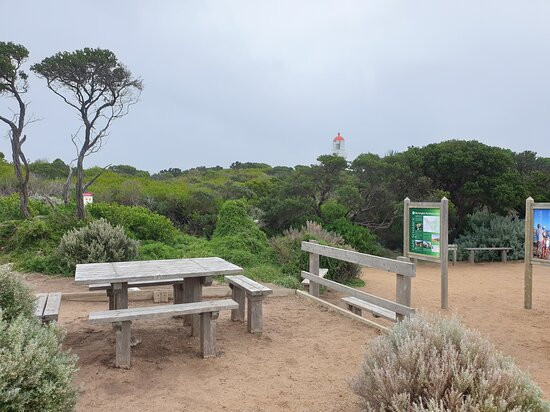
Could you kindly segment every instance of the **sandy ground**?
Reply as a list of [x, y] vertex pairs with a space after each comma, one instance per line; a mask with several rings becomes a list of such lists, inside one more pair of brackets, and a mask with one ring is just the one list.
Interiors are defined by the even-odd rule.
[[[106, 303], [62, 301], [60, 322], [67, 330], [65, 345], [79, 356], [79, 371], [75, 380], [80, 390], [78, 411], [98, 410], [143, 411], [156, 410], [201, 411], [221, 410], [234, 411], [322, 410], [327, 411], [359, 411], [359, 399], [349, 389], [347, 380], [355, 374], [363, 356], [365, 345], [378, 334], [373, 329], [335, 313], [329, 312], [299, 297], [267, 298], [264, 307], [264, 334], [260, 337], [246, 333], [246, 325], [231, 322], [228, 312], [221, 314], [218, 323], [218, 358], [204, 360], [198, 357], [199, 339], [189, 337], [189, 329], [176, 320], [133, 322], [133, 331], [143, 342], [132, 350], [132, 369], [126, 372], [112, 367], [114, 356], [114, 337], [110, 326], [91, 325], [86, 321], [89, 311], [106, 309]], [[468, 326], [477, 329], [505, 353], [513, 357], [521, 368], [528, 371], [545, 393], [546, 397], [550, 397], [550, 279], [548, 269], [535, 266], [533, 310], [523, 310], [523, 263], [459, 264], [449, 268], [449, 311], [439, 311], [440, 282], [438, 266], [420, 263], [412, 283], [413, 306], [429, 312], [441, 312], [449, 316], [456, 314]], [[395, 296], [395, 275], [367, 269], [362, 273], [367, 284], [364, 290], [393, 300]], [[66, 278], [47, 278], [37, 275], [27, 275], [27, 281], [38, 291], [86, 291]], [[338, 301], [339, 295], [328, 292], [325, 297], [331, 301]], [[153, 304], [141, 301], [133, 305]]]

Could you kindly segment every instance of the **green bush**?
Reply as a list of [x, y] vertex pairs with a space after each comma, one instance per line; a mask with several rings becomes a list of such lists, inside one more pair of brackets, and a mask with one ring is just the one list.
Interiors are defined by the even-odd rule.
[[0, 308], [3, 318], [8, 322], [10, 322], [18, 316], [24, 316], [30, 318], [34, 315], [35, 298], [32, 292], [22, 281], [16, 274], [10, 272], [6, 266], [2, 266], [0, 269]]
[[240, 200], [231, 200], [225, 202], [222, 206], [219, 213], [215, 230], [213, 236], [218, 237], [238, 235], [241, 235], [262, 241], [266, 241], [267, 237], [250, 217], [247, 211], [247, 206], [245, 202]]
[[[353, 250], [350, 246], [346, 245], [341, 237], [325, 230], [318, 223], [312, 222], [307, 222], [305, 226], [300, 229], [290, 229], [285, 231], [282, 236], [271, 238], [269, 242], [275, 252], [278, 263], [281, 265], [284, 273], [296, 277], [299, 281], [301, 277], [300, 275], [302, 270], [308, 270], [309, 266], [309, 260], [308, 253], [301, 250], [301, 241], [315, 240], [322, 244], [350, 250]], [[327, 268], [328, 272], [326, 278], [342, 283], [358, 286], [363, 284], [358, 277], [361, 268], [355, 264], [321, 256], [320, 259], [320, 267]]]
[[96, 203], [87, 207], [91, 216], [97, 219], [104, 218], [113, 225], [119, 225], [124, 227], [130, 235], [140, 240], [150, 240], [171, 243], [176, 235], [177, 230], [169, 219], [140, 206], [123, 206], [115, 204]]
[[[22, 219], [19, 203], [20, 202], [18, 193], [14, 193], [8, 196], [0, 196], [0, 223], [8, 220]], [[33, 216], [49, 213], [49, 207], [42, 203], [32, 199], [29, 199], [29, 210]]]
[[534, 412], [550, 410], [550, 406], [542, 400], [542, 392], [516, 367], [511, 359], [503, 355], [477, 333], [466, 329], [455, 319], [436, 318], [431, 320], [420, 315], [394, 325], [388, 334], [376, 338], [369, 346], [359, 373], [352, 383], [354, 392], [364, 399], [364, 411], [429, 411], [436, 412], [455, 411], [459, 412], [480, 411], [527, 411]]
[[75, 268], [76, 264], [85, 263], [127, 261], [134, 259], [137, 255], [138, 242], [127, 237], [122, 227], [118, 226], [114, 227], [105, 219], [100, 219], [90, 223], [85, 227], [78, 229], [74, 229], [65, 234], [62, 238], [59, 245], [58, 252], [60, 258], [71, 270]]
[[244, 275], [259, 282], [264, 282], [276, 284], [291, 289], [297, 289], [300, 287], [300, 283], [295, 276], [285, 275], [282, 271], [281, 267], [271, 264], [262, 264], [262, 265], [250, 267], [244, 269]]
[[8, 322], [5, 315], [0, 311], [0, 367], [0, 411], [47, 411], [56, 412], [73, 410], [76, 403], [76, 391], [71, 382], [76, 369], [76, 357], [65, 353], [61, 349], [62, 334], [55, 323], [48, 326], [42, 326], [34, 319], [20, 316]]
[[[508, 259], [513, 260], [520, 260], [524, 258], [524, 221], [520, 219], [502, 216], [484, 211], [479, 211], [471, 215], [467, 215], [465, 231], [456, 239], [456, 243], [459, 247], [460, 259], [467, 259], [468, 253], [464, 248], [471, 247], [509, 247], [513, 249], [508, 252]], [[476, 253], [476, 260], [485, 261], [500, 260], [500, 252], [490, 251], [480, 251]]]

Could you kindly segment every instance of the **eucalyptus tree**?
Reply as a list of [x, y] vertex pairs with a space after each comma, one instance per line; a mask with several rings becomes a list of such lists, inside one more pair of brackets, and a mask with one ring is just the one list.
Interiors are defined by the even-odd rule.
[[8, 133], [11, 145], [13, 165], [20, 198], [20, 211], [23, 217], [27, 218], [30, 216], [28, 204], [29, 199], [28, 190], [28, 183], [30, 175], [29, 166], [22, 147], [28, 137], [24, 133], [24, 128], [29, 122], [27, 115], [27, 111], [28, 103], [24, 101], [23, 95], [28, 92], [28, 75], [22, 70], [22, 66], [28, 58], [29, 52], [24, 46], [10, 42], [0, 42], [0, 96], [15, 100], [14, 108], [7, 107], [6, 111], [10, 111], [10, 113], [0, 113], [0, 120], [8, 125], [9, 129]]
[[132, 105], [136, 103], [143, 88], [142, 79], [133, 76], [130, 70], [120, 62], [112, 51], [105, 49], [85, 48], [71, 52], [60, 52], [31, 67], [32, 71], [46, 80], [48, 88], [59, 97], [68, 105], [75, 110], [82, 123], [77, 131], [71, 135], [71, 139], [76, 149], [76, 182], [75, 186], [77, 210], [77, 217], [84, 219], [85, 211], [83, 200], [83, 193], [89, 185], [97, 176], [89, 182], [84, 182], [84, 160], [87, 156], [97, 152], [105, 145], [109, 132], [110, 127], [114, 121], [126, 115]]

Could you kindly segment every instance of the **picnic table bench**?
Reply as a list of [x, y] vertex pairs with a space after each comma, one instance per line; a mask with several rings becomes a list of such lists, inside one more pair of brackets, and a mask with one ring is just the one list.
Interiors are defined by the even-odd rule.
[[506, 263], [507, 259], [507, 252], [513, 248], [507, 247], [472, 247], [470, 248], [466, 248], [464, 249], [469, 251], [469, 262], [471, 263], [475, 263], [475, 252], [478, 251], [500, 251], [501, 253], [501, 261]]
[[393, 321], [397, 320], [396, 312], [389, 310], [368, 302], [362, 299], [355, 297], [351, 296], [342, 298], [342, 300], [347, 304], [348, 310], [360, 316], [362, 316], [363, 309], [369, 312], [375, 317], [382, 317]]
[[43, 323], [48, 323], [52, 321], [57, 321], [59, 314], [62, 294], [59, 292], [54, 293], [40, 293], [36, 295], [35, 316]]
[[247, 329], [249, 333], [262, 333], [263, 325], [262, 306], [262, 302], [265, 297], [273, 292], [271, 289], [242, 275], [235, 276], [226, 276], [225, 279], [227, 280], [232, 291], [232, 298], [238, 303], [238, 307], [231, 311], [231, 319], [235, 321], [244, 321], [245, 307], [245, 296], [248, 301], [247, 312]]
[[131, 342], [131, 321], [146, 319], [155, 319], [185, 315], [200, 315], [200, 353], [203, 358], [216, 357], [216, 325], [215, 321], [218, 317], [221, 310], [232, 310], [238, 308], [238, 304], [230, 298], [225, 300], [205, 301], [180, 304], [112, 310], [90, 313], [89, 320], [93, 323], [113, 323], [116, 337], [115, 348], [115, 366], [123, 368], [130, 368]]

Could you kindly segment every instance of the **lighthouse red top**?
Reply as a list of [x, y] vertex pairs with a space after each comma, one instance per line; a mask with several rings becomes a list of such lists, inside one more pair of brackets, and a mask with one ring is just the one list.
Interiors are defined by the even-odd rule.
[[339, 141], [344, 141], [344, 139], [340, 134], [340, 133], [339, 131], [336, 137], [335, 136], [333, 140], [334, 142]]

